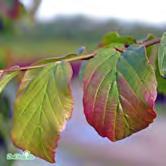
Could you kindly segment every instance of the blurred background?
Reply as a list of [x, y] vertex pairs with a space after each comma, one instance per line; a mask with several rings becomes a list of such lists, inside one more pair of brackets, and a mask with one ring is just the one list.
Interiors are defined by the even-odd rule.
[[[105, 33], [113, 31], [117, 31], [122, 35], [131, 35], [140, 40], [146, 38], [147, 34], [153, 34], [159, 38], [166, 29], [166, 21], [165, 8], [166, 2], [162, 0], [147, 1], [143, 0], [138, 1], [128, 0], [123, 1], [117, 0], [89, 0], [21, 0], [0, 0], [0, 68], [5, 68], [17, 64], [21, 66], [29, 65], [40, 58], [49, 57], [62, 56], [69, 53], [77, 53], [80, 47], [85, 46], [88, 51], [94, 50]], [[75, 73], [72, 82], [73, 95], [75, 99], [75, 106], [72, 119], [68, 122], [66, 130], [62, 134], [56, 156], [57, 164], [50, 164], [38, 158], [32, 161], [18, 161], [12, 162], [6, 160], [6, 153], [21, 152], [13, 146], [10, 139], [11, 121], [13, 109], [13, 104], [15, 97], [17, 86], [17, 79], [11, 82], [0, 96], [0, 166], [47, 166], [51, 165], [62, 166], [166, 166], [166, 81], [157, 75], [159, 83], [158, 92], [158, 97], [156, 103], [156, 109], [158, 116], [154, 123], [144, 130], [130, 137], [118, 142], [113, 143], [104, 138], [100, 137], [93, 128], [88, 125], [83, 114], [82, 101], [82, 85], [77, 76], [80, 64], [76, 62], [73, 66]]]

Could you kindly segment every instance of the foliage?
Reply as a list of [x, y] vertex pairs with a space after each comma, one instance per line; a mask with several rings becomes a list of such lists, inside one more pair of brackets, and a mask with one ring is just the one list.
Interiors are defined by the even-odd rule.
[[0, 75], [0, 94], [4, 88], [8, 83], [8, 82], [14, 78], [18, 73], [18, 71], [14, 72], [13, 72], [5, 74], [5, 72], [1, 72]]
[[[116, 141], [124, 138], [147, 127], [153, 121], [156, 116], [155, 109], [155, 102], [157, 94], [157, 85], [160, 85], [160, 79], [158, 79], [157, 68], [158, 65], [161, 76], [165, 76], [165, 52], [166, 48], [165, 43], [165, 35], [162, 37], [159, 51], [156, 51], [154, 44], [158, 44], [160, 41], [151, 35], [142, 41], [138, 41], [134, 38], [129, 36], [121, 36], [115, 32], [107, 33], [100, 43], [98, 48], [91, 53], [87, 54], [72, 54], [62, 57], [45, 59], [24, 67], [17, 66], [7, 69], [1, 70], [0, 85], [0, 93], [12, 79], [18, 75], [21, 77], [21, 73], [25, 73], [23, 77], [18, 90], [15, 102], [13, 121], [13, 126], [11, 134], [13, 143], [21, 149], [28, 150], [33, 154], [52, 163], [55, 162], [54, 156], [60, 134], [71, 116], [73, 108], [73, 102], [70, 85], [72, 74], [72, 70], [70, 62], [80, 61], [82, 60], [86, 61], [80, 76], [83, 77], [83, 103], [85, 115], [90, 125], [93, 126], [100, 135], [108, 138], [112, 141]], [[166, 81], [163, 77], [163, 85], [161, 91], [165, 90]], [[156, 54], [159, 53], [157, 58]], [[158, 58], [158, 63], [156, 62]]]
[[128, 45], [136, 43], [136, 40], [133, 38], [129, 36], [121, 36], [116, 32], [111, 32], [109, 33], [108, 33], [104, 36], [102, 41], [100, 45], [100, 46], [104, 47], [102, 46], [107, 46], [112, 43], [121, 43], [125, 45]]
[[158, 53], [159, 54], [158, 57], [158, 63], [160, 75], [163, 77], [166, 77], [166, 33], [164, 33], [162, 39], [161, 37], [161, 42]]
[[[0, 95], [0, 106], [1, 104], [0, 111], [0, 155], [0, 165], [9, 166], [13, 165], [13, 163], [14, 161], [5, 160], [7, 159], [4, 157], [8, 152], [12, 152], [12, 153], [16, 152], [16, 148], [12, 145], [10, 137], [10, 132], [12, 123], [11, 122], [12, 113], [11, 102], [11, 97], [13, 93], [13, 91], [11, 91], [12, 88], [13, 90], [14, 82], [12, 82], [6, 87], [8, 88]], [[11, 89], [10, 90], [9, 94], [7, 89]]]
[[27, 72], [26, 73], [22, 81], [17, 94], [17, 98], [15, 106], [14, 118], [12, 134], [12, 139], [15, 145], [25, 150], [29, 150], [34, 154], [42, 158], [51, 162], [54, 162], [55, 146], [56, 148], [60, 133], [64, 128], [67, 120], [70, 118], [73, 106], [71, 93], [70, 86], [70, 82], [72, 71], [70, 65], [66, 62], [58, 62], [60, 63], [50, 64], [48, 66], [41, 69], [34, 69]]
[[122, 55], [118, 52], [111, 48], [106, 49], [102, 49], [92, 60], [90, 60], [86, 68], [84, 79], [84, 98], [83, 96], [84, 109], [87, 120], [97, 131], [100, 135], [104, 137], [108, 137], [110, 140], [115, 141], [126, 137], [148, 126], [153, 120], [156, 116], [154, 109], [154, 103], [157, 95], [156, 90], [156, 82], [154, 70], [150, 64], [148, 64], [148, 61], [145, 55], [145, 51], [143, 47], [133, 47], [128, 48]]

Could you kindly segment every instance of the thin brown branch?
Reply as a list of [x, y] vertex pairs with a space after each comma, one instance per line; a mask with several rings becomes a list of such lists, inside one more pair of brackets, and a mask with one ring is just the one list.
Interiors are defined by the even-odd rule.
[[141, 44], [144, 46], [147, 47], [157, 44], [161, 43], [160, 42], [160, 38], [155, 38], [157, 39], [154, 39], [147, 41]]
[[[25, 71], [27, 70], [41, 68], [47, 66], [50, 62], [46, 64], [33, 65], [31, 66], [26, 66], [22, 67], [18, 66], [14, 66], [10, 68], [2, 70], [0, 70], [0, 73], [8, 72], [21, 71]], [[85, 55], [82, 55], [77, 57], [66, 59], [63, 60], [69, 62], [84, 60], [87, 60], [93, 58], [96, 54], [96, 52], [93, 52], [93, 53]], [[145, 47], [148, 47], [153, 45], [161, 43], [160, 42], [160, 38], [156, 38], [156, 39], [151, 40], [143, 42], [144, 43], [141, 43], [139, 44]], [[123, 53], [125, 50], [121, 48], [115, 48], [115, 50], [121, 53]], [[58, 59], [55, 59], [55, 63], [58, 62], [60, 62], [56, 60]]]
[[115, 47], [115, 50], [121, 53], [123, 53], [125, 50], [126, 49], [118, 48]]
[[[29, 66], [19, 67], [21, 66], [14, 66], [10, 68], [2, 70], [0, 70], [0, 73], [9, 72], [20, 71], [24, 71], [32, 69], [43, 68], [41, 67], [46, 67], [50, 62], [46, 64], [35, 65]], [[93, 58], [96, 54], [96, 52], [93, 52], [93, 53], [85, 55], [82, 55], [77, 57], [66, 59], [63, 61], [70, 62], [71, 62], [83, 60], [87, 60]], [[60, 62], [56, 60], [58, 59], [55, 59], [55, 63], [58, 62]]]

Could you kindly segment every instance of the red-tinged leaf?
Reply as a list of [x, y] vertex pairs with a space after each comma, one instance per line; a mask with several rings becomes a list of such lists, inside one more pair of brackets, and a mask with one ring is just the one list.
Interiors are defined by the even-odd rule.
[[21, 15], [21, 14], [25, 13], [25, 10], [23, 6], [20, 2], [19, 0], [1, 0], [0, 3], [0, 14], [2, 14], [2, 15], [11, 19], [16, 19], [20, 17]]
[[157, 95], [156, 90], [156, 83], [155, 74], [152, 67], [149, 63], [146, 57], [144, 47], [130, 47], [121, 56], [120, 53], [111, 48], [101, 49], [96, 56], [96, 57], [89, 61], [86, 67], [84, 78], [84, 93], [83, 98], [84, 110], [86, 118], [90, 125], [92, 125], [101, 136], [106, 137], [113, 141], [119, 140], [124, 138], [138, 131], [147, 127], [153, 120], [156, 116], [156, 113], [154, 111], [154, 103]]
[[63, 130], [67, 121], [70, 117], [73, 109], [73, 104], [70, 86], [70, 82], [72, 74], [72, 72], [70, 64], [66, 62], [59, 62], [47, 65], [49, 66], [40, 69], [33, 69], [26, 72], [18, 92], [15, 105], [14, 118], [13, 122], [12, 137], [13, 143], [18, 147], [24, 150], [28, 150], [33, 154], [39, 157], [52, 163], [55, 162], [54, 158], [55, 154], [55, 150], [60, 134]]

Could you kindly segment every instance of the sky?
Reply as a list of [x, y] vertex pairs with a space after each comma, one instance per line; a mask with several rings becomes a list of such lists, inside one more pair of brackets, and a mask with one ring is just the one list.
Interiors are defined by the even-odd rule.
[[[123, 20], [132, 21], [139, 21], [143, 22], [159, 24], [160, 23], [166, 23], [166, 0], [136, 0], [138, 1], [130, 0], [42, 0], [41, 6], [40, 7], [37, 13], [37, 19], [44, 21], [50, 20], [53, 19], [59, 15], [70, 15], [79, 14], [86, 15], [90, 17], [101, 18], [99, 19], [106, 18], [118, 18]], [[27, 5], [33, 0], [20, 0], [23, 2]]]

